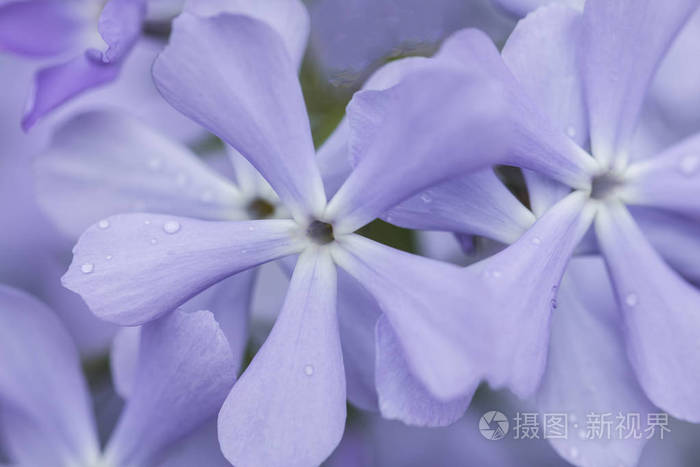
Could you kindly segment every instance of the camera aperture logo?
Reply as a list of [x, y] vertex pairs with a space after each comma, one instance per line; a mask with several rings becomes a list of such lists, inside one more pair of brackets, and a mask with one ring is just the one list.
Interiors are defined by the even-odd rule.
[[479, 430], [482, 435], [485, 438], [489, 440], [500, 440], [504, 438], [508, 432], [509, 428], [509, 422], [506, 416], [502, 413], [498, 411], [489, 411], [482, 416], [479, 421]]

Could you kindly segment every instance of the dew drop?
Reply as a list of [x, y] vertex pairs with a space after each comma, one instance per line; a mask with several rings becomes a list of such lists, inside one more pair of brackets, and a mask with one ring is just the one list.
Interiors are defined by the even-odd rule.
[[108, 255], [104, 258], [107, 260], [111, 260], [112, 259], [112, 255]]
[[567, 127], [566, 131], [567, 135], [571, 138], [575, 138], [577, 133], [575, 127], [572, 125], [571, 125]]
[[85, 274], [89, 274], [93, 272], [94, 268], [94, 265], [91, 263], [86, 263], [81, 266], [81, 272]]
[[502, 275], [501, 271], [497, 270], [495, 270], [491, 272], [492, 276], [492, 277], [496, 278], [500, 278]]
[[146, 225], [150, 225], [151, 223], [151, 221], [149, 220], [145, 220], [144, 223]]
[[576, 459], [579, 457], [579, 451], [577, 447], [573, 446], [570, 449], [570, 454], [571, 458]]
[[552, 298], [550, 303], [551, 307], [552, 310], [557, 309], [558, 305], [558, 302], [556, 298]]
[[163, 225], [163, 229], [166, 233], [170, 234], [174, 234], [176, 233], [180, 230], [181, 226], [177, 221], [168, 221]]
[[106, 229], [110, 226], [110, 222], [107, 220], [101, 220], [100, 222], [99, 220], [98, 227], [101, 229]]
[[306, 365], [304, 368], [304, 373], [308, 376], [312, 376], [314, 373], [314, 367], [311, 365]]
[[689, 176], [694, 174], [700, 166], [700, 157], [693, 155], [687, 155], [681, 159], [680, 165], [680, 169], [683, 174]]
[[154, 238], [153, 237], [150, 241], [150, 243], [154, 245], [157, 244], [157, 240]]
[[628, 306], [633, 307], [638, 303], [638, 298], [636, 294], [632, 293], [631, 293], [626, 296], [625, 301], [625, 302]]
[[541, 239], [538, 237], [534, 237], [533, 239], [532, 237], [531, 243], [535, 245], [540, 245], [541, 243]]
[[432, 197], [426, 192], [427, 193], [422, 193], [420, 196], [421, 200], [425, 203], [429, 203], [432, 201]]

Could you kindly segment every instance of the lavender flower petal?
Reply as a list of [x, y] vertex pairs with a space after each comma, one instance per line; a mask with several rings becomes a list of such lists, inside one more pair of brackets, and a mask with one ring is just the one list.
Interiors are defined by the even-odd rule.
[[219, 415], [219, 438], [223, 453], [230, 462], [238, 466], [264, 465], [272, 467], [318, 465], [330, 454], [341, 439], [345, 423], [345, 381], [335, 308], [336, 302], [336, 272], [328, 252], [323, 249], [313, 249], [303, 252], [297, 263], [284, 306], [269, 336], [226, 400]]
[[116, 393], [124, 399], [129, 399], [134, 385], [134, 381], [138, 367], [141, 335], [141, 326], [134, 326], [132, 327], [120, 327], [114, 338], [110, 350], [110, 370]]
[[141, 32], [142, 23], [146, 13], [146, 0], [110, 0], [104, 7], [100, 16], [98, 26], [99, 33], [109, 47], [101, 55], [102, 61], [106, 63], [119, 62], [131, 51]]
[[697, 377], [700, 371], [700, 316], [697, 312], [700, 306], [700, 292], [677, 275], [659, 256], [644, 237], [626, 208], [618, 202], [610, 202], [600, 208], [596, 220], [596, 230], [600, 246], [606, 260], [626, 329], [627, 351], [638, 378], [647, 395], [653, 403], [676, 417], [696, 422], [700, 421], [700, 401], [697, 397], [700, 383]]
[[[377, 115], [376, 105], [386, 109], [387, 100], [392, 101], [375, 134], [381, 136], [374, 139], [354, 170], [330, 202], [325, 216], [336, 221], [335, 227], [339, 233], [352, 232], [423, 189], [452, 177], [491, 165], [507, 151], [510, 134], [501, 122], [507, 108], [499, 86], [487, 82], [483, 76], [453, 67], [440, 67], [413, 73], [396, 86], [386, 91], [362, 91], [356, 94], [348, 108], [349, 115], [358, 112], [367, 115]], [[434, 112], [435, 108], [441, 109], [439, 119]]]
[[216, 418], [214, 417], [206, 422], [185, 438], [167, 449], [157, 467], [190, 467], [198, 465], [209, 467], [230, 467], [230, 463], [223, 457], [218, 441], [217, 433]]
[[94, 313], [103, 319], [124, 325], [141, 324], [169, 312], [203, 290], [226, 277], [266, 262], [301, 251], [306, 244], [306, 239], [297, 235], [297, 224], [290, 220], [270, 220], [239, 222], [209, 222], [157, 214], [126, 214], [113, 216], [90, 227], [79, 239], [70, 268], [63, 278], [64, 286], [80, 294]]
[[620, 196], [628, 204], [648, 206], [660, 208], [695, 218], [700, 214], [700, 133], [675, 145], [654, 157], [630, 166], [625, 174], [625, 183]]
[[[99, 448], [86, 383], [82, 375], [78, 353], [70, 337], [54, 313], [42, 303], [23, 292], [0, 284], [0, 404], [4, 408], [0, 415], [4, 425], [11, 423], [4, 417], [10, 417], [12, 424], [4, 433], [17, 462], [33, 466], [46, 451], [51, 451], [53, 455], [52, 463], [61, 462], [68, 464], [91, 464], [97, 459]], [[34, 447], [40, 447], [35, 453]]]
[[397, 419], [409, 425], [424, 426], [445, 426], [453, 423], [462, 417], [470, 403], [476, 386], [470, 391], [453, 401], [445, 402], [435, 398], [412, 373], [404, 357], [399, 341], [387, 320], [385, 315], [377, 321], [376, 330], [376, 380], [380, 408], [382, 416], [389, 419]]
[[567, 5], [569, 7], [583, 10], [584, 0], [493, 0], [494, 3], [509, 13], [519, 18], [524, 17], [529, 13], [538, 9], [546, 5], [557, 4]]
[[543, 109], [536, 95], [531, 96], [527, 88], [522, 86], [506, 65], [492, 42], [480, 32], [468, 29], [457, 32], [445, 41], [435, 59], [445, 62], [450, 62], [469, 67], [479, 66], [489, 79], [498, 83], [506, 90], [507, 98], [511, 105], [507, 116], [509, 122], [518, 139], [512, 142], [508, 157], [498, 163], [530, 169], [541, 173], [570, 186], [584, 189], [588, 187], [590, 177], [598, 168], [594, 160], [562, 131], [560, 122], [553, 122], [548, 114], [546, 105]]
[[535, 221], [534, 215], [518, 201], [498, 178], [490, 168], [443, 183], [413, 197], [393, 208], [383, 217], [386, 221], [406, 228], [455, 232], [482, 235], [507, 244], [515, 242]]
[[202, 16], [212, 16], [222, 13], [227, 13], [247, 15], [264, 22], [276, 30], [284, 42], [291, 59], [298, 70], [300, 68], [306, 49], [310, 28], [309, 14], [301, 0], [272, 0], [258, 1], [236, 0], [187, 0], [184, 10]]
[[694, 283], [700, 283], [700, 226], [697, 221], [691, 218], [678, 215], [662, 210], [642, 207], [629, 206], [628, 209], [649, 241], [664, 259], [670, 265], [682, 275]]
[[697, 7], [699, 2], [692, 0], [676, 0], [670, 3], [651, 0], [623, 0], [612, 2], [605, 0], [587, 0], [584, 8], [581, 65], [589, 110], [592, 152], [603, 164], [610, 165], [618, 158], [623, 161], [629, 157], [626, 153], [650, 82], [661, 60], [675, 37]]
[[[581, 14], [573, 9], [554, 4], [537, 10], [519, 22], [502, 50], [503, 60], [527, 94], [531, 96], [538, 108], [544, 112], [552, 124], [580, 146], [584, 145], [588, 137], [588, 125], [577, 61], [576, 60], [581, 29]], [[537, 172], [525, 170], [524, 175], [526, 179], [532, 209], [539, 216], [563, 197], [570, 191], [569, 187]]]
[[27, 109], [22, 120], [22, 128], [26, 131], [30, 128], [40, 119], [69, 100], [87, 90], [103, 85], [112, 81], [116, 78], [120, 70], [120, 63], [101, 63], [91, 58], [86, 54], [81, 54], [73, 59], [63, 63], [46, 67], [38, 71], [35, 77], [34, 85]]
[[[643, 392], [626, 357], [622, 335], [623, 327], [605, 269], [600, 257], [573, 258], [559, 290], [557, 310], [553, 314], [548, 366], [537, 394], [537, 407], [541, 413], [567, 413], [568, 435], [565, 439], [551, 439], [550, 443], [566, 460], [577, 466], [636, 466], [647, 439], [623, 438], [628, 433], [617, 434], [615, 428], [620, 422], [614, 418], [621, 414], [640, 414], [640, 425], [646, 421], [648, 413], [655, 410]], [[586, 420], [590, 413], [610, 413], [613, 426], [610, 436], [588, 438]], [[590, 296], [598, 298], [591, 304]]]
[[83, 35], [86, 31], [87, 20], [81, 17], [74, 3], [63, 1], [52, 1], [11, 1], [0, 5], [0, 51], [9, 51], [23, 56], [38, 57], [54, 56], [66, 52], [78, 50], [81, 45]]
[[169, 44], [156, 61], [153, 70], [155, 82], [164, 97], [176, 108], [215, 133], [243, 154], [258, 170], [272, 186], [291, 211], [295, 218], [302, 219], [311, 214], [319, 215], [325, 203], [325, 196], [320, 175], [314, 159], [314, 150], [303, 99], [294, 67], [278, 35], [266, 24], [246, 16], [223, 14], [213, 18], [203, 19], [184, 12], [175, 22]]
[[215, 220], [224, 220], [246, 218], [242, 198], [233, 184], [207, 167], [199, 158], [186, 147], [176, 143], [125, 114], [95, 111], [76, 116], [58, 128], [48, 149], [37, 157], [35, 164], [37, 195], [41, 206], [59, 228], [68, 235], [76, 237], [96, 220], [117, 213], [133, 211], [148, 211]]
[[131, 394], [124, 411], [105, 451], [105, 460], [115, 465], [149, 465], [149, 460], [162, 449], [187, 434], [216, 413], [235, 380], [235, 364], [227, 340], [210, 311], [187, 312], [178, 310], [158, 320], [145, 325], [142, 330], [138, 367]]

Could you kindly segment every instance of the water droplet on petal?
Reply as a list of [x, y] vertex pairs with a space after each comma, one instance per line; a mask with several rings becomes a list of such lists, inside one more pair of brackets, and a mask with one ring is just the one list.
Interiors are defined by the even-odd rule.
[[145, 220], [144, 223], [146, 225], [150, 225], [151, 223], [151, 221], [149, 220]]
[[501, 271], [497, 270], [495, 270], [491, 272], [492, 276], [492, 277], [497, 278], [501, 277], [502, 275]]
[[177, 221], [168, 221], [163, 225], [163, 229], [166, 233], [170, 234], [174, 234], [176, 233], [180, 230], [181, 226]]
[[154, 245], [157, 244], [157, 240], [154, 238], [153, 237], [150, 241], [150, 243]]
[[570, 449], [570, 455], [573, 459], [577, 459], [579, 455], [579, 451], [577, 447], [573, 446]]
[[111, 260], [112, 259], [112, 255], [108, 255], [104, 258], [107, 260]]
[[420, 195], [421, 200], [425, 203], [429, 203], [432, 201], [432, 197], [426, 192]]
[[694, 174], [700, 166], [700, 157], [693, 155], [687, 155], [681, 159], [680, 165], [680, 169], [683, 174], [689, 176]]
[[575, 127], [572, 125], [571, 125], [567, 127], [566, 131], [567, 135], [571, 138], [575, 138], [577, 133]]
[[541, 244], [541, 239], [539, 237], [535, 237], [531, 239], [532, 244], [539, 245]]
[[638, 300], [637, 294], [631, 293], [626, 296], [625, 301], [625, 302], [628, 306], [633, 307], [637, 304]]
[[99, 220], [98, 227], [101, 229], [106, 229], [110, 226], [110, 222], [107, 220], [101, 220], [100, 222]]
[[91, 263], [86, 263], [80, 266], [82, 267], [80, 268], [82, 273], [87, 274], [92, 273], [94, 269], [94, 265]]
[[312, 376], [314, 372], [314, 367], [311, 365], [306, 365], [304, 368], [304, 373], [308, 376]]

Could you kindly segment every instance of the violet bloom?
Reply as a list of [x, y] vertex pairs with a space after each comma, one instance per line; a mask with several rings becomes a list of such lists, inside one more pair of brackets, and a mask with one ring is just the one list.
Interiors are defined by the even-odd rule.
[[[520, 22], [502, 52], [506, 66], [494, 56], [489, 63], [492, 77], [510, 88], [512, 95], [531, 98], [550, 125], [585, 148], [590, 133], [591, 149], [596, 165], [587, 188], [576, 190], [530, 171], [525, 171], [532, 207], [539, 220], [514, 244], [493, 257], [466, 269], [473, 270], [474, 293], [491, 293], [490, 314], [501, 317], [501, 327], [493, 335], [493, 346], [511, 357], [498, 361], [497, 353], [481, 358], [487, 380], [493, 385], [509, 387], [522, 397], [533, 396], [545, 368], [551, 304], [543, 302], [543, 282], [554, 288], [549, 297], [556, 298], [556, 288], [570, 255], [593, 223], [595, 234], [578, 247], [590, 250], [600, 248], [611, 277], [622, 323], [609, 329], [623, 329], [626, 352], [644, 394], [639, 394], [627, 373], [617, 381], [631, 398], [623, 404], [649, 409], [646, 399], [677, 417], [693, 421], [700, 420], [697, 392], [700, 384], [699, 321], [694, 312], [699, 306], [700, 294], [661, 258], [666, 257], [685, 275], [696, 278], [697, 266], [680, 260], [688, 248], [697, 248], [697, 212], [698, 136], [694, 136], [649, 159], [640, 160], [628, 151], [646, 88], [671, 41], [697, 7], [697, 2], [679, 1], [668, 4], [625, 2], [588, 1], [583, 12], [559, 6], [545, 7]], [[444, 187], [427, 191], [428, 202], [419, 203], [420, 197], [388, 214], [393, 220], [402, 216], [401, 225], [446, 226], [443, 211], [430, 209], [456, 197]], [[472, 52], [469, 33], [464, 32], [448, 41], [436, 60], [453, 60]], [[623, 372], [627, 362], [612, 359], [604, 354], [609, 373]], [[588, 462], [577, 446], [566, 458], [582, 465]], [[621, 462], [633, 464], [641, 445], [620, 457]], [[601, 396], [613, 407], [620, 402], [612, 392]], [[674, 223], [661, 231], [654, 223], [660, 218]], [[612, 355], [621, 349], [607, 341], [606, 347]], [[638, 225], [652, 233], [652, 247]], [[599, 331], [594, 341], [606, 333], [616, 339], [609, 331]], [[523, 139], [519, 146], [527, 148], [530, 142]]]
[[[206, 19], [185, 13], [175, 21], [171, 42], [153, 66], [157, 86], [173, 105], [221, 137], [244, 155], [268, 181], [293, 218], [235, 222], [210, 222], [168, 215], [132, 214], [114, 216], [89, 228], [77, 244], [73, 263], [63, 280], [66, 286], [81, 294], [96, 315], [123, 325], [142, 324], [167, 313], [197, 293], [228, 276], [282, 257], [300, 253], [284, 306], [270, 336], [233, 389], [219, 414], [219, 435], [224, 455], [236, 465], [312, 465], [320, 463], [336, 445], [343, 431], [345, 415], [345, 377], [336, 319], [336, 263], [346, 270], [374, 295], [382, 310], [406, 330], [421, 327], [420, 333], [401, 332], [401, 345], [411, 349], [412, 364], [431, 389], [448, 398], [462, 390], [462, 374], [453, 375], [454, 361], [439, 361], [443, 344], [439, 329], [463, 321], [460, 268], [392, 250], [352, 233], [397, 203], [424, 188], [458, 173], [481, 168], [502, 160], [510, 128], [499, 123], [507, 104], [497, 85], [481, 86], [485, 78], [478, 66], [468, 69], [441, 66], [429, 71], [438, 89], [422, 97], [411, 78], [397, 88], [398, 94], [415, 96], [411, 100], [399, 99], [397, 126], [384, 133], [391, 140], [403, 139], [410, 150], [403, 153], [383, 153], [378, 157], [364, 157], [330, 202], [326, 202], [295, 67], [281, 39], [270, 26], [245, 15], [222, 15]], [[433, 122], [427, 111], [449, 89], [447, 105], [461, 118], [434, 133], [406, 132], [406, 121], [413, 127], [428, 128]], [[458, 155], [441, 141], [455, 141], [454, 134], [472, 134]], [[446, 156], [434, 161], [434, 150]], [[364, 143], [358, 135], [357, 149]]]
[[[205, 311], [187, 312], [180, 310], [142, 327], [139, 360], [134, 369], [132, 389], [118, 423], [102, 453], [99, 445], [86, 382], [83, 377], [77, 351], [71, 339], [54, 313], [42, 303], [22, 292], [0, 284], [0, 426], [8, 453], [18, 465], [53, 466], [118, 466], [173, 465], [167, 459], [169, 454], [186, 435], [197, 434], [193, 442], [201, 446], [199, 427], [216, 413], [234, 381], [234, 363], [227, 341], [211, 313]], [[199, 451], [200, 458], [217, 459], [217, 451]]]

